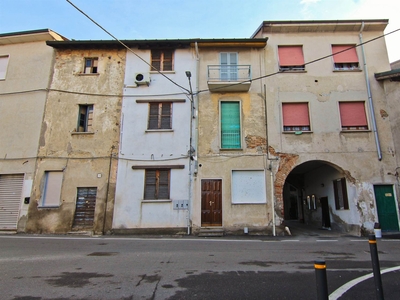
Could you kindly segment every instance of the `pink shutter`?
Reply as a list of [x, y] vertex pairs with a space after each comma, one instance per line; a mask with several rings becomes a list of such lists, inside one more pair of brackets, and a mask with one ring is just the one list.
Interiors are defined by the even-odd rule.
[[308, 108], [308, 103], [284, 103], [282, 104], [283, 114], [283, 125], [286, 126], [310, 126]]
[[[358, 59], [357, 55], [356, 48], [352, 48], [351, 49], [352, 45], [332, 45], [332, 49], [333, 57], [335, 63], [358, 63]], [[342, 52], [340, 53], [336, 54], [334, 53], [340, 52]], [[348, 49], [350, 50], [345, 50]], [[345, 51], [343, 52], [340, 51]]]
[[304, 59], [303, 55], [302, 46], [279, 46], [278, 49], [279, 61], [279, 65], [282, 66], [300, 66], [304, 65]]
[[367, 122], [364, 102], [358, 101], [360, 102], [341, 102], [339, 103], [341, 122], [342, 126], [367, 126]]

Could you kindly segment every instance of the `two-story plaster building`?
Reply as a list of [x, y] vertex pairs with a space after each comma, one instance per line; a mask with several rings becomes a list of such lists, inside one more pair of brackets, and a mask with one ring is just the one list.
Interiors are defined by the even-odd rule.
[[39, 141], [38, 160], [34, 176], [34, 182], [25, 232], [34, 233], [66, 233], [72, 231], [83, 231], [98, 234], [108, 232], [111, 228], [116, 178], [117, 158], [119, 143], [122, 94], [124, 78], [126, 49], [114, 41], [49, 41], [47, 48], [56, 52], [54, 70], [46, 102]]
[[395, 172], [396, 162], [390, 120], [387, 113], [389, 109], [382, 86], [374, 79], [374, 74], [387, 70], [389, 65], [383, 32], [389, 20], [345, 20], [341, 21], [264, 21], [252, 37], [269, 37], [264, 57], [265, 75], [270, 75], [262, 80], [266, 87], [266, 109], [268, 149], [269, 155], [273, 157], [269, 162], [273, 171], [273, 192], [275, 204], [276, 226], [287, 220], [296, 220], [328, 229], [336, 229], [357, 234], [362, 234], [373, 229], [375, 223], [381, 221], [377, 212], [388, 201], [393, 202], [394, 213], [390, 217], [394, 223], [399, 223], [396, 181], [394, 176], [387, 174]]
[[46, 99], [48, 94], [49, 80], [53, 71], [54, 55], [54, 50], [46, 45], [46, 41], [62, 41], [66, 39], [54, 31], [47, 29], [0, 34], [0, 124], [1, 128], [0, 137], [0, 230], [24, 231], [26, 222], [36, 164], [40, 133]]

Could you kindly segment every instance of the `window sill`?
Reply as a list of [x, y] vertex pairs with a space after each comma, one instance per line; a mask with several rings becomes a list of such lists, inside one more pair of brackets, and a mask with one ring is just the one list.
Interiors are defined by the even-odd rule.
[[98, 76], [101, 74], [99, 73], [79, 73], [75, 75], [79, 76]]
[[232, 203], [232, 205], [264, 205], [268, 202], [261, 202], [263, 203], [257, 202], [253, 202], [255, 203]]
[[279, 73], [307, 73], [307, 71], [305, 70], [279, 70]]
[[71, 135], [92, 135], [95, 133], [93, 132], [71, 132]]
[[170, 199], [155, 199], [153, 200], [141, 200], [142, 203], [165, 203], [172, 202], [172, 200]]
[[354, 129], [356, 130], [341, 130], [340, 133], [350, 133], [365, 132], [371, 132], [371, 130], [360, 130]]
[[56, 206], [57, 205], [51, 206], [40, 206], [39, 204], [38, 209], [55, 209], [60, 208], [60, 205]]
[[243, 148], [220, 148], [220, 151], [243, 151]]
[[144, 131], [147, 133], [156, 132], [172, 132], [175, 130], [171, 129], [148, 129]]
[[303, 131], [299, 130], [301, 131], [282, 131], [283, 134], [292, 134], [296, 135], [307, 134], [313, 133], [313, 131]]
[[333, 69], [333, 72], [362, 72], [362, 71], [361, 69], [347, 70]]
[[160, 74], [158, 73], [167, 74], [175, 74], [175, 71], [173, 70], [169, 71], [158, 71], [160, 72], [156, 71], [151, 71], [148, 73], [153, 74]]

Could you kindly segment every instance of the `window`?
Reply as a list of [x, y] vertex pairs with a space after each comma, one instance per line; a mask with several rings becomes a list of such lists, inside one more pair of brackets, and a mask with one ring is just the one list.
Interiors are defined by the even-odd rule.
[[46, 171], [44, 177], [44, 183], [42, 196], [41, 201], [41, 205], [39, 206], [46, 207], [57, 207], [60, 205], [61, 185], [62, 187], [63, 172], [61, 171]]
[[94, 74], [98, 73], [98, 58], [85, 58], [85, 64], [84, 73], [87, 74]]
[[340, 115], [341, 123], [342, 130], [368, 130], [368, 125], [366, 115], [365, 106], [365, 102], [361, 101], [355, 101], [353, 102], [339, 102]]
[[278, 48], [279, 64], [279, 70], [282, 71], [303, 71], [305, 70], [305, 66], [303, 54], [302, 46], [279, 46]]
[[345, 178], [339, 178], [341, 179], [333, 180], [334, 190], [335, 202], [336, 210], [346, 209], [350, 209], [349, 208], [347, 193], [346, 182]]
[[162, 102], [160, 103], [149, 103], [149, 110], [148, 129], [172, 129], [172, 103], [170, 102]]
[[238, 76], [238, 53], [232, 53], [222, 52], [224, 53], [220, 53], [220, 63], [221, 65], [220, 78], [222, 81], [237, 80]]
[[4, 56], [0, 56], [0, 80], [4, 80], [6, 78], [6, 74], [8, 65], [9, 57], [8, 55]]
[[160, 71], [172, 71], [173, 69], [173, 51], [172, 49], [168, 50], [154, 50], [154, 48], [151, 52], [152, 60], [151, 65], [155, 68]]
[[310, 127], [309, 112], [308, 103], [282, 103], [283, 121], [283, 131], [310, 131]]
[[79, 105], [79, 116], [77, 132], [92, 132], [93, 112], [93, 105]]
[[240, 116], [240, 102], [237, 101], [233, 102], [227, 102], [223, 101], [225, 102], [221, 102], [221, 148], [226, 149], [234, 149], [241, 148], [241, 139]]
[[266, 200], [265, 173], [263, 170], [233, 170], [232, 173], [232, 204], [253, 204], [266, 203]]
[[332, 45], [332, 49], [334, 64], [334, 70], [344, 71], [347, 70], [359, 70], [359, 63], [355, 46], [353, 45]]
[[144, 200], [168, 199], [169, 199], [170, 179], [170, 169], [145, 169], [145, 174]]

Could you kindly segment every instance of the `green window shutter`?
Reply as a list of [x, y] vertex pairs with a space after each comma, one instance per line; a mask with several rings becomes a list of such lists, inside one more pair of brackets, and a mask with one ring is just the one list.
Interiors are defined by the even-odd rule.
[[241, 133], [240, 124], [240, 102], [221, 102], [221, 148], [228, 149], [236, 149], [241, 148], [241, 142], [240, 131]]

